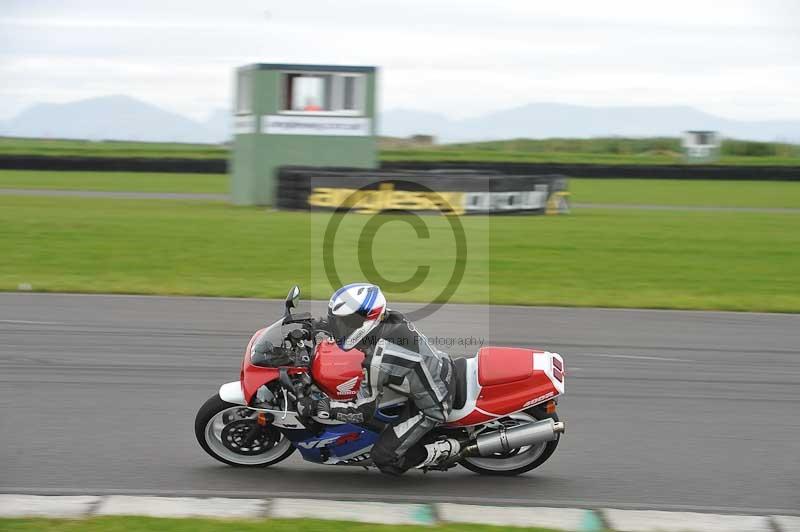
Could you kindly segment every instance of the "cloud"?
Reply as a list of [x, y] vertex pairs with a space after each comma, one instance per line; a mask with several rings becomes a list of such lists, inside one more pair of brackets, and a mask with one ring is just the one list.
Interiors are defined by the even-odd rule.
[[63, 2], [45, 1], [12, 1], [0, 17], [0, 76], [9, 81], [0, 90], [4, 116], [37, 101], [58, 101], [115, 93], [128, 94], [195, 117], [202, 117], [212, 108], [229, 106], [233, 67], [251, 62], [290, 62], [380, 65], [382, 107], [410, 107], [459, 117], [533, 101], [555, 101], [597, 105], [656, 104], [688, 104], [737, 119], [800, 117], [800, 102], [794, 89], [800, 84], [800, 11], [793, 0], [730, 0], [722, 10], [718, 5], [684, 1], [665, 3], [622, 1], [610, 2], [446, 1], [396, 0], [286, 3], [244, 0], [232, 4], [208, 0], [166, 2], [146, 0], [128, 4], [90, 0]]

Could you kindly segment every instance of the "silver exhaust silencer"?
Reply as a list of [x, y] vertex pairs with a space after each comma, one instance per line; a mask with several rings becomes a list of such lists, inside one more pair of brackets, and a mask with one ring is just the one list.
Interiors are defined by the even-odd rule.
[[494, 454], [508, 452], [515, 449], [555, 440], [565, 432], [565, 424], [548, 418], [543, 420], [529, 423], [507, 429], [503, 428], [496, 431], [480, 434], [475, 441], [464, 449], [464, 454], [468, 456], [490, 456]]

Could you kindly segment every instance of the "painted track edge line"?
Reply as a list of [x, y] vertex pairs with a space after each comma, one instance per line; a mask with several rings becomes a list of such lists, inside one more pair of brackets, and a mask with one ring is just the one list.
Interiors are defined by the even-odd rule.
[[[595, 311], [596, 310], [614, 312], [638, 312], [712, 314], [723, 316], [733, 316], [756, 315], [770, 317], [800, 318], [800, 312], [777, 311], [773, 312], [738, 310], [690, 309], [668, 308], [582, 306], [552, 305], [492, 304], [484, 303], [470, 303], [454, 302], [446, 304], [450, 307], [478, 308], [483, 307], [490, 309], [525, 309]], [[125, 298], [174, 299], [181, 300], [240, 301], [274, 303], [283, 303], [284, 299], [256, 297], [216, 296], [169, 294], [153, 294], [86, 292], [36, 291], [22, 291], [10, 289], [2, 289], [0, 295], [7, 294], [39, 296], [70, 296], [93, 297]], [[317, 304], [322, 306], [327, 304], [327, 300], [304, 299], [305, 304]], [[400, 308], [404, 305], [414, 305], [420, 302], [398, 301], [394, 304]]]

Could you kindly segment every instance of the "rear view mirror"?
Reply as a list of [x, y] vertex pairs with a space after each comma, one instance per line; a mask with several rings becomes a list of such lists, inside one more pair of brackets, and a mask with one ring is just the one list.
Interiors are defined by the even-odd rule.
[[286, 297], [285, 304], [287, 312], [292, 308], [296, 307], [296, 303], [300, 296], [300, 291], [299, 287], [295, 284], [290, 290]]

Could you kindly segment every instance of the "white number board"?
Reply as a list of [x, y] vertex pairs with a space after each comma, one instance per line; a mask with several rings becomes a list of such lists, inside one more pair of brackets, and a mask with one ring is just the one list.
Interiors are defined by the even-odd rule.
[[265, 134], [300, 135], [354, 136], [368, 136], [371, 132], [371, 120], [367, 118], [341, 117], [309, 116], [293, 116], [269, 115], [262, 118], [261, 132]]

